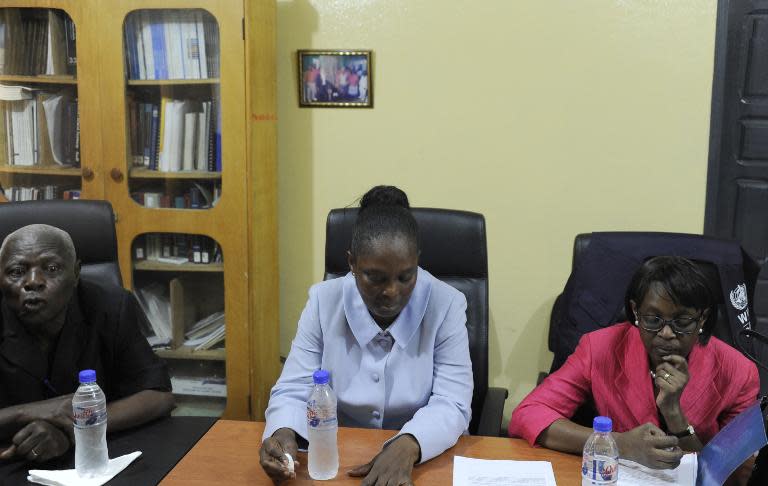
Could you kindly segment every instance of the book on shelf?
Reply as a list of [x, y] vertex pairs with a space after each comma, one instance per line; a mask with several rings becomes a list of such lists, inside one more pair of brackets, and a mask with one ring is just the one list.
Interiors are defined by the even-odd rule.
[[184, 257], [174, 256], [171, 255], [165, 256], [165, 253], [164, 256], [156, 258], [159, 263], [173, 264], [176, 265], [180, 265], [188, 262], [188, 258]]
[[63, 10], [38, 8], [3, 8], [0, 16], [0, 74], [27, 75], [74, 75], [76, 71], [75, 26], [70, 17]]
[[223, 311], [219, 311], [207, 316], [193, 324], [185, 333], [185, 338], [184, 345], [193, 348], [194, 351], [206, 350], [210, 349], [225, 341], [225, 316]]
[[188, 79], [204, 79], [218, 77], [219, 51], [219, 41], [218, 26], [215, 19], [208, 13], [200, 9], [168, 10], [142, 10], [131, 15], [126, 19], [124, 31], [126, 72], [129, 79], [145, 80]]
[[76, 73], [77, 58], [76, 49], [76, 30], [74, 22], [67, 15], [65, 18], [66, 42], [67, 70], [68, 74], [75, 75]]
[[218, 397], [226, 398], [227, 395], [226, 382], [225, 378], [213, 377], [195, 377], [171, 376], [172, 392], [175, 394], [199, 396]]
[[209, 334], [196, 339], [191, 340], [189, 345], [193, 345], [190, 343], [198, 343], [194, 345], [194, 351], [208, 350], [212, 349], [225, 342], [225, 335], [226, 331], [223, 323], [221, 326], [216, 328]]

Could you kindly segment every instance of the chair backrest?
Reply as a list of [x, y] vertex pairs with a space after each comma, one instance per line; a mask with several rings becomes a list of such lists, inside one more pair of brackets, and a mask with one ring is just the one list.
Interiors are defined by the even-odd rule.
[[105, 201], [75, 200], [70, 201], [58, 200], [40, 201], [19, 202], [0, 204], [0, 243], [9, 234], [17, 229], [30, 224], [46, 224], [57, 227], [69, 233], [73, 240], [77, 255], [81, 262], [81, 275], [87, 278], [110, 283], [122, 287], [122, 280], [118, 262], [115, 220], [111, 205]]
[[[465, 211], [427, 208], [412, 208], [412, 213], [418, 223], [421, 255], [418, 264], [437, 278], [460, 290], [467, 299], [467, 325], [474, 380], [474, 390], [472, 404], [473, 415], [469, 430], [471, 434], [476, 431], [488, 385], [488, 273], [485, 222], [484, 215]], [[343, 276], [348, 272], [347, 252], [350, 247], [353, 228], [357, 215], [357, 208], [333, 209], [328, 216], [326, 228], [325, 275], [326, 280]]]
[[[741, 248], [738, 242], [699, 235], [669, 233], [619, 232], [579, 234], [574, 241], [572, 272], [565, 289], [555, 302], [550, 322], [549, 347], [555, 354], [551, 371], [558, 369], [573, 350], [582, 334], [628, 319], [624, 311], [624, 296], [631, 277], [643, 261], [656, 255], [679, 255], [693, 260], [707, 277], [712, 291], [718, 301], [718, 318], [712, 334], [736, 348], [737, 331], [746, 324], [755, 324], [751, 311], [751, 298], [759, 269], [756, 264]], [[740, 285], [745, 285], [750, 307], [738, 309], [730, 293]]]

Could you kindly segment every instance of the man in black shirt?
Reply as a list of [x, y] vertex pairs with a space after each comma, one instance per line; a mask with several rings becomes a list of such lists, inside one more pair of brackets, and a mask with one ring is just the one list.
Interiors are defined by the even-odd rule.
[[108, 431], [112, 432], [138, 425], [169, 414], [174, 406], [167, 370], [152, 351], [139, 330], [139, 321], [146, 319], [133, 296], [124, 289], [79, 277], [79, 267], [71, 237], [62, 230], [46, 225], [29, 225], [7, 236], [0, 249], [0, 435], [0, 443], [11, 443], [0, 448], [0, 459], [25, 458], [32, 461], [43, 462], [63, 454], [71, 447], [73, 439], [71, 399], [78, 385], [77, 374], [82, 369], [96, 369], [98, 382], [107, 397]]

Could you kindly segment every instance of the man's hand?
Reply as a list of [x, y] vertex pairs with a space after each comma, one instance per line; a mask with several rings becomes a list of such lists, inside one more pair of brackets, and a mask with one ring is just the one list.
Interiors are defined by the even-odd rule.
[[414, 486], [411, 478], [413, 466], [420, 457], [420, 447], [415, 437], [409, 434], [404, 434], [391, 442], [367, 464], [357, 466], [348, 472], [348, 476], [359, 477], [366, 476], [360, 486]]
[[62, 455], [70, 448], [71, 444], [67, 436], [53, 424], [42, 420], [34, 420], [14, 435], [11, 446], [0, 453], [0, 459], [7, 460], [17, 458], [26, 458], [26, 460], [41, 463]]
[[64, 432], [73, 443], [74, 439], [72, 409], [72, 394], [50, 399], [7, 407], [0, 410], [0, 440], [9, 439], [30, 423], [37, 420], [42, 420], [54, 425]]
[[264, 441], [260, 450], [260, 463], [262, 467], [267, 474], [273, 480], [274, 484], [279, 484], [285, 480], [295, 478], [295, 473], [290, 472], [287, 466], [287, 460], [284, 453], [290, 454], [293, 459], [296, 466], [300, 463], [297, 461], [298, 453], [298, 447], [295, 432], [289, 428], [281, 428], [274, 432], [272, 436], [268, 438]]
[[685, 387], [689, 380], [689, 373], [686, 359], [678, 355], [671, 355], [663, 357], [663, 362], [656, 367], [655, 374], [655, 383], [659, 390], [656, 400], [657, 405], [664, 416], [668, 414], [677, 414], [680, 410], [680, 398]]
[[672, 469], [678, 466], [683, 455], [682, 451], [678, 446], [678, 439], [673, 436], [668, 436], [658, 427], [650, 423], [646, 423], [627, 432], [614, 434], [622, 458], [628, 459], [653, 469]]

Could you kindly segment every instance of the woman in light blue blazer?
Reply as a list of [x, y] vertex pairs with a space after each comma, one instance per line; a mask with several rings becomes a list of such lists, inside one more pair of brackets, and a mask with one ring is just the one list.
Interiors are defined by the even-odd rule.
[[453, 446], [470, 423], [473, 381], [466, 326], [466, 299], [462, 293], [418, 267], [418, 229], [404, 192], [394, 186], [376, 186], [362, 197], [348, 257], [350, 272], [344, 277], [316, 284], [309, 290], [309, 300], [300, 318], [297, 333], [281, 375], [271, 392], [260, 458], [261, 466], [277, 482], [292, 478], [284, 462], [284, 452], [296, 457], [298, 436], [307, 439], [306, 403], [312, 388], [312, 373], [319, 368], [330, 370], [332, 386], [338, 398], [338, 419], [341, 426], [398, 430], [367, 463], [348, 471], [348, 475], [363, 477], [365, 486], [410, 485], [413, 464], [427, 461]]

